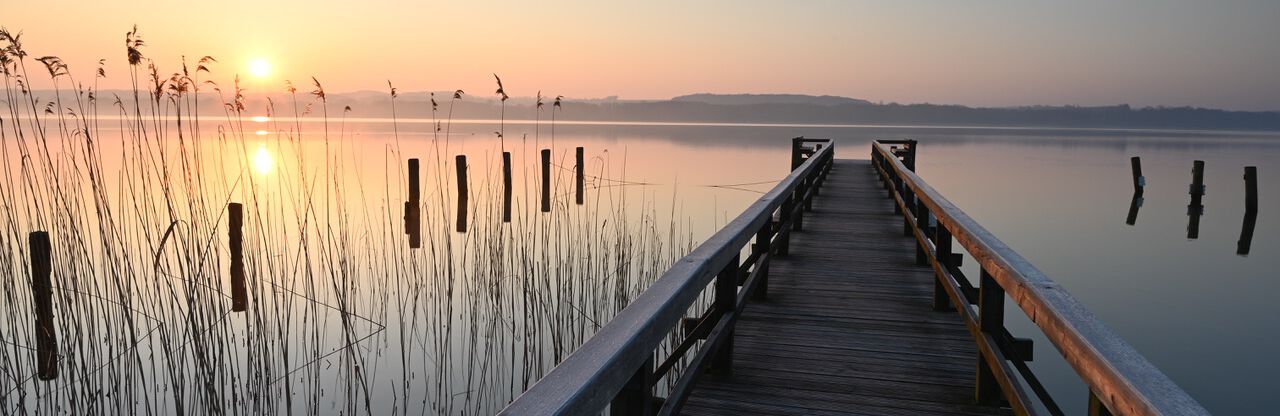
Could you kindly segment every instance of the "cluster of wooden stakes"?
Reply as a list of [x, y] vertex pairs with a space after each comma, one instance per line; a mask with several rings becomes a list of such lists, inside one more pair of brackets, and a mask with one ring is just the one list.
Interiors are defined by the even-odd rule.
[[[53, 318], [51, 245], [48, 232], [37, 231], [29, 233], [32, 280], [32, 290], [35, 307], [36, 345], [38, 365], [37, 377], [42, 380], [55, 380], [58, 375], [57, 337]], [[243, 256], [243, 233], [244, 215], [242, 203], [228, 203], [228, 229], [229, 249], [231, 254], [230, 273], [232, 312], [245, 312], [247, 305], [246, 277]], [[404, 216], [405, 232], [409, 237], [409, 246], [413, 249], [421, 248], [421, 204], [419, 159], [411, 157], [408, 161], [408, 200], [404, 204]], [[468, 185], [466, 155], [456, 155], [456, 162], [458, 191], [456, 232], [467, 232]], [[551, 149], [542, 149], [540, 153], [541, 159], [541, 212], [551, 212]], [[510, 152], [503, 152], [503, 222], [510, 222], [512, 207], [512, 169]], [[584, 205], [584, 147], [575, 147], [575, 201], [577, 205]]]
[[[1243, 256], [1249, 253], [1257, 216], [1257, 166], [1245, 166], [1244, 170], [1245, 192], [1245, 213], [1240, 236], [1237, 246], [1237, 254]], [[1195, 239], [1199, 238], [1200, 219], [1204, 212], [1203, 198], [1206, 191], [1204, 179], [1205, 162], [1198, 160], [1193, 161], [1192, 181], [1189, 187], [1190, 201], [1188, 208], [1189, 220], [1187, 230], [1187, 239]], [[1126, 220], [1126, 224], [1135, 225], [1139, 208], [1142, 206], [1146, 181], [1142, 173], [1140, 156], [1133, 156], [1131, 162], [1134, 192]]]

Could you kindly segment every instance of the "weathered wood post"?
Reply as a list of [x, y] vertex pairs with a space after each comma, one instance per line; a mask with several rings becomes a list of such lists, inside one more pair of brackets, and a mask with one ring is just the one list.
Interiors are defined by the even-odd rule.
[[575, 201], [577, 205], [584, 205], [584, 147], [576, 147], [575, 152], [575, 156], [576, 162], [575, 166], [576, 186]]
[[904, 164], [909, 171], [915, 172], [916, 168], [918, 141], [916, 140], [906, 140], [907, 153], [904, 159]]
[[791, 161], [791, 170], [793, 171], [800, 166], [804, 162], [803, 151], [803, 144], [805, 139], [802, 135], [801, 137], [792, 138]]
[[406, 211], [405, 218], [406, 232], [409, 236], [409, 245], [411, 249], [421, 248], [421, 209], [420, 188], [419, 177], [420, 179], [419, 159], [412, 158], [408, 160], [408, 187], [409, 199], [406, 203]]
[[1245, 169], [1244, 178], [1246, 186], [1246, 212], [1256, 212], [1258, 203], [1257, 198], [1257, 170], [1256, 166], [1248, 166], [1243, 169]]
[[[939, 223], [934, 232], [935, 254], [939, 267], [945, 271], [951, 273], [951, 267], [956, 265], [953, 259], [952, 246], [952, 236], [949, 230], [943, 224]], [[933, 308], [937, 311], [944, 311], [952, 309], [949, 297], [943, 284], [939, 277], [935, 276], [934, 281]]]
[[465, 233], [467, 230], [467, 224], [468, 202], [469, 194], [467, 180], [467, 164], [465, 155], [457, 155], [455, 160], [457, 181], [458, 186], [457, 209], [456, 231]]
[[655, 361], [651, 352], [648, 358], [631, 377], [611, 402], [610, 411], [611, 416], [647, 416], [655, 414], [652, 386], [656, 380], [654, 375]]
[[[922, 198], [916, 198], [915, 211], [916, 227], [922, 235], [927, 236], [931, 234], [928, 232], [930, 221], [930, 215], [927, 207]], [[916, 244], [916, 264], [919, 266], [925, 266], [929, 265], [928, 256], [926, 252], [926, 245], [917, 239]]]
[[1134, 155], [1131, 159], [1131, 165], [1133, 185], [1134, 190], [1130, 206], [1126, 219], [1126, 224], [1135, 226], [1138, 213], [1144, 201], [1145, 178], [1142, 173], [1141, 164], [1141, 158]]
[[541, 212], [550, 212], [551, 208], [550, 204], [551, 198], [551, 178], [550, 169], [551, 153], [550, 149], [541, 149], [541, 170], [542, 182], [541, 205]]
[[756, 291], [753, 295], [753, 299], [760, 300], [767, 299], [769, 275], [769, 266], [772, 256], [772, 241], [774, 230], [774, 223], [771, 218], [765, 221], [765, 222], [757, 233], [753, 251], [765, 259], [758, 264], [760, 268], [757, 273], [759, 281]]
[[[981, 331], [994, 337], [1001, 337], [1003, 330], [1004, 306], [1005, 291], [983, 267], [980, 274], [979, 301], [979, 322]], [[978, 371], [975, 387], [975, 399], [980, 404], [991, 405], [998, 404], [1002, 398], [1001, 388], [990, 367], [993, 363], [989, 363], [980, 352], [978, 358]]]
[[230, 272], [231, 282], [232, 312], [245, 312], [247, 305], [247, 294], [245, 278], [245, 271], [243, 257], [243, 205], [239, 203], [228, 203], [228, 233], [231, 256]]
[[789, 225], [794, 205], [794, 193], [785, 198], [779, 210], [778, 233], [781, 237], [779, 242], [779, 246], [777, 250], [778, 254], [784, 256], [789, 255], [789, 247], [790, 231], [785, 229]]
[[[718, 274], [715, 283], [714, 307], [719, 320], [729, 319], [736, 309], [737, 292], [741, 269], [741, 260], [740, 255], [736, 255]], [[728, 375], [732, 372], [734, 332], [731, 325], [722, 343], [714, 354], [710, 366], [713, 373], [723, 375]]]
[[503, 152], [503, 174], [504, 188], [503, 211], [503, 222], [508, 224], [511, 220], [512, 200], [512, 177], [511, 156], [511, 152]]
[[1189, 220], [1187, 238], [1194, 239], [1198, 238], [1200, 220], [1204, 207], [1202, 202], [1202, 198], [1205, 193], [1205, 187], [1203, 183], [1204, 167], [1204, 162], [1199, 160], [1193, 161], [1193, 181], [1190, 187], [1191, 202], [1188, 209]]
[[1246, 186], [1246, 201], [1245, 205], [1246, 211], [1242, 226], [1241, 235], [1238, 241], [1237, 254], [1243, 256], [1248, 255], [1251, 247], [1251, 242], [1256, 225], [1257, 215], [1257, 169], [1253, 166], [1247, 166], [1245, 170], [1244, 178]]
[[1137, 196], [1142, 196], [1144, 192], [1145, 182], [1145, 178], [1142, 173], [1141, 160], [1139, 156], [1133, 156], [1131, 159], [1131, 165], [1134, 194]]
[[31, 263], [32, 285], [32, 293], [35, 306], [35, 319], [38, 378], [42, 380], [53, 380], [58, 376], [57, 359], [57, 337], [53, 318], [51, 274], [52, 270], [51, 257], [51, 243], [47, 232], [38, 231], [29, 233], [29, 243]]

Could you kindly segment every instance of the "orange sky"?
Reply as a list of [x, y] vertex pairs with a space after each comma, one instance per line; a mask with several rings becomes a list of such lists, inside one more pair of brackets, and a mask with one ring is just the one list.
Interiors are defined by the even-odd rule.
[[536, 90], [573, 97], [665, 98], [694, 92], [834, 94], [879, 101], [952, 103], [973, 105], [1080, 104], [1191, 105], [1238, 109], [1280, 109], [1280, 2], [1239, 0], [1209, 3], [1185, 0], [1046, 2], [1011, 1], [958, 2], [946, 1], [637, 2], [627, 5], [590, 1], [555, 2], [275, 1], [166, 2], [156, 1], [60, 3], [56, 13], [40, 2], [6, 2], [0, 24], [24, 34], [25, 47], [33, 57], [58, 54], [82, 80], [90, 78], [98, 58], [108, 58], [109, 79], [102, 88], [125, 86], [123, 35], [136, 22], [148, 44], [142, 51], [168, 73], [176, 71], [180, 55], [217, 57], [214, 78], [228, 82], [234, 72], [247, 73], [251, 58], [271, 62], [272, 76], [245, 82], [251, 90], [280, 89], [284, 78], [305, 86], [313, 74], [331, 91], [382, 90], [389, 78], [402, 90], [462, 90], [482, 95], [493, 91], [491, 72], [502, 75], [512, 96], [532, 96]]

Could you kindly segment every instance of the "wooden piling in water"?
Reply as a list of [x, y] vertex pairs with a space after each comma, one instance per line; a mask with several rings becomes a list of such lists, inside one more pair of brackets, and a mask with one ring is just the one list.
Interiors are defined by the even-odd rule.
[[406, 232], [409, 236], [409, 245], [411, 249], [421, 248], [421, 219], [420, 178], [419, 159], [412, 158], [408, 160], [408, 183], [409, 201], [407, 202], [405, 220], [406, 228]]
[[1246, 212], [1257, 212], [1257, 168], [1254, 166], [1247, 166], [1245, 169], [1244, 178], [1246, 186]]
[[1204, 162], [1199, 160], [1193, 161], [1193, 180], [1189, 190], [1191, 197], [1191, 202], [1188, 209], [1189, 220], [1187, 238], [1192, 239], [1198, 239], [1200, 217], [1203, 213], [1204, 205], [1203, 207], [1202, 198], [1205, 193], [1205, 187], [1203, 183], [1204, 169]]
[[456, 230], [458, 232], [466, 232], [467, 228], [468, 194], [469, 195], [467, 180], [467, 168], [465, 155], [456, 155], [456, 170], [458, 186], [458, 199]]
[[542, 182], [541, 205], [541, 212], [550, 212], [551, 208], [550, 205], [551, 186], [550, 163], [551, 152], [550, 149], [541, 149], [541, 170]]
[[1131, 163], [1132, 177], [1135, 196], [1140, 197], [1144, 194], [1145, 178], [1142, 174], [1141, 161], [1140, 157], [1136, 156], [1131, 157]]
[[503, 152], [503, 178], [504, 188], [503, 211], [503, 222], [508, 224], [511, 220], [512, 198], [512, 177], [511, 156], [511, 152]]
[[1242, 226], [1240, 237], [1238, 241], [1237, 250], [1236, 254], [1244, 256], [1249, 254], [1251, 247], [1251, 243], [1257, 219], [1257, 169], [1253, 166], [1246, 167], [1244, 176], [1246, 191], [1245, 215]]
[[34, 310], [35, 314], [36, 341], [38, 365], [38, 378], [42, 380], [53, 380], [58, 376], [57, 359], [57, 338], [53, 318], [51, 274], [52, 270], [51, 259], [51, 243], [47, 232], [38, 231], [29, 233], [29, 241], [32, 281], [32, 293], [35, 306]]
[[575, 201], [577, 205], [584, 205], [584, 147], [576, 147], [575, 152], [576, 166], [575, 164], [576, 186]]
[[232, 312], [242, 312], [246, 310], [247, 298], [243, 257], [243, 236], [242, 232], [243, 222], [243, 206], [239, 203], [228, 203], [228, 228], [229, 246], [231, 254], [230, 276], [232, 304]]

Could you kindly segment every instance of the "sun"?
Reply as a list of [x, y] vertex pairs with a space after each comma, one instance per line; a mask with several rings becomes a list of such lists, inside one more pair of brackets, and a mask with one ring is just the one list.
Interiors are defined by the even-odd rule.
[[274, 169], [274, 161], [270, 153], [267, 149], [265, 145], [261, 145], [257, 151], [253, 158], [253, 167], [260, 175], [267, 175]]
[[248, 70], [251, 75], [256, 78], [265, 78], [271, 74], [272, 70], [272, 64], [263, 58], [254, 58], [248, 62]]

